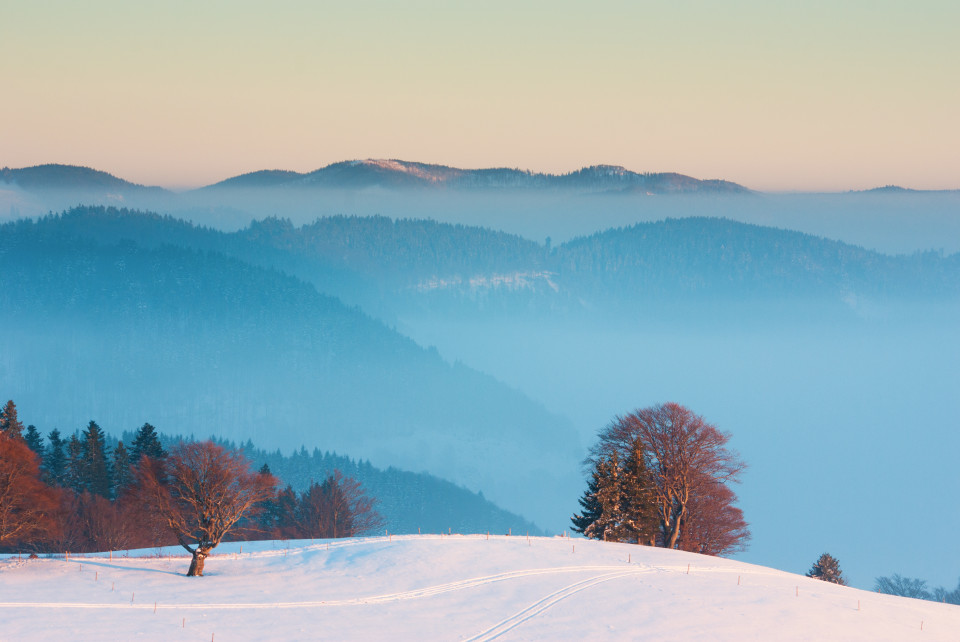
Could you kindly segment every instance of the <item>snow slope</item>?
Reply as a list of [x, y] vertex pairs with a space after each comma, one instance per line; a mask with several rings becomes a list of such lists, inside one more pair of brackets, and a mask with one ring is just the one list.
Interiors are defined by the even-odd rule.
[[208, 561], [204, 578], [184, 578], [189, 559], [175, 549], [144, 550], [121, 554], [29, 560], [0, 555], [0, 640], [379, 640], [665, 639], [670, 640], [960, 640], [960, 607], [882, 595], [834, 585], [759, 566], [676, 551], [576, 539], [493, 536], [424, 535], [336, 540], [243, 543], [222, 544]]

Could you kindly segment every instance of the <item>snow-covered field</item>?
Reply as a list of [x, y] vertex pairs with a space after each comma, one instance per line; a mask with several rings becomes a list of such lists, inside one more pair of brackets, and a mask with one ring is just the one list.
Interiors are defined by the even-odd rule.
[[245, 542], [221, 545], [207, 562], [204, 578], [184, 578], [189, 560], [181, 549], [148, 550], [55, 559], [18, 560], [17, 556], [0, 556], [0, 640], [375, 640], [561, 640], [565, 639], [772, 640], [960, 640], [960, 607], [883, 595], [839, 586], [759, 566], [676, 551], [576, 539], [491, 536], [427, 535], [281, 542]]

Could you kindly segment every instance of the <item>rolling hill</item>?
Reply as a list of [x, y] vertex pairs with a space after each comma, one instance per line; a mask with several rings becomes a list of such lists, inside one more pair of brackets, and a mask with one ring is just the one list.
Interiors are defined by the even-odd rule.
[[186, 639], [191, 640], [367, 640], [371, 639], [560, 640], [596, 639], [739, 640], [954, 640], [960, 627], [960, 607], [862, 591], [760, 566], [677, 551], [576, 539], [439, 535], [355, 539], [222, 544], [207, 562], [204, 578], [184, 578], [188, 560], [181, 548], [51, 559], [18, 560], [17, 556], [0, 556], [0, 604], [6, 640]]

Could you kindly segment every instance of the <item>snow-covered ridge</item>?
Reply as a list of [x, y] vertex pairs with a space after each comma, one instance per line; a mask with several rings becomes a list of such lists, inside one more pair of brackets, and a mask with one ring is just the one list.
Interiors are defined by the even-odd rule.
[[7, 640], [100, 640], [104, 639], [189, 640], [549, 639], [788, 640], [955, 640], [960, 629], [960, 607], [894, 597], [843, 587], [760, 566], [677, 551], [576, 539], [494, 535], [436, 535], [331, 540], [227, 543], [214, 550], [203, 578], [186, 578], [187, 555], [177, 548], [63, 558], [29, 560], [0, 555], [0, 638]]
[[440, 290], [467, 289], [471, 292], [502, 289], [511, 290], [526, 290], [535, 289], [538, 284], [544, 284], [555, 292], [559, 291], [559, 286], [553, 280], [555, 273], [548, 271], [519, 271], [514, 273], [502, 274], [477, 275], [467, 278], [458, 276], [444, 277], [434, 277], [420, 281], [415, 285], [414, 289], [420, 292], [428, 292]]
[[[443, 167], [426, 166], [417, 163], [413, 163], [390, 159], [368, 159], [352, 161], [350, 165], [364, 165], [390, 171], [405, 173], [412, 175], [430, 182], [441, 182], [449, 177], [449, 174], [463, 175], [463, 171], [452, 168]], [[447, 170], [441, 173], [435, 170], [440, 169]], [[427, 167], [433, 171], [428, 171]]]

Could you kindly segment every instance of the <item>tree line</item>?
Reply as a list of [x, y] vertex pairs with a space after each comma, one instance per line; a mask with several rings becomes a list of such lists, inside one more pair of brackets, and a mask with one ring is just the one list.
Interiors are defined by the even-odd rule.
[[129, 449], [121, 441], [110, 451], [104, 431], [92, 420], [84, 431], [64, 439], [57, 430], [50, 431], [46, 446], [35, 426], [23, 426], [12, 400], [0, 412], [0, 552], [88, 552], [179, 544], [194, 555], [189, 574], [202, 575], [204, 557], [224, 538], [238, 539], [327, 538], [355, 536], [379, 527], [383, 523], [375, 508], [376, 500], [368, 496], [358, 482], [337, 472], [297, 493], [289, 485], [283, 488], [266, 465], [256, 472], [242, 452], [210, 441], [196, 442], [180, 441], [165, 451], [154, 427], [145, 423], [135, 434]]
[[594, 539], [641, 544], [718, 555], [744, 550], [751, 535], [741, 510], [735, 506], [736, 496], [728, 484], [738, 481], [745, 466], [736, 453], [726, 448], [730, 435], [722, 432], [688, 409], [675, 402], [642, 409], [616, 419], [601, 431], [586, 463], [590, 468], [588, 487], [579, 501], [583, 511], [572, 516], [573, 530]]
[[960, 581], [955, 589], [950, 590], [942, 586], [928, 588], [926, 580], [902, 576], [895, 572], [892, 576], [882, 576], [875, 579], [874, 589], [880, 593], [952, 604], [960, 605]]

